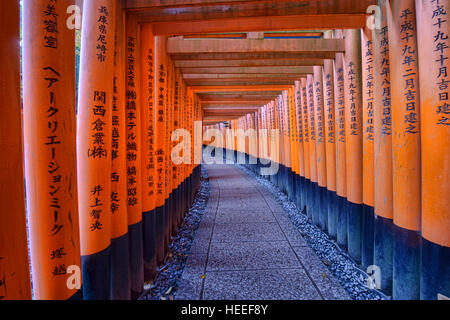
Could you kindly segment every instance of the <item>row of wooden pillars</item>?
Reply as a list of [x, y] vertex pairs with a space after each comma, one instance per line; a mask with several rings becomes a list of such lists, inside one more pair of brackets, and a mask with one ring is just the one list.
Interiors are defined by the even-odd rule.
[[23, 6], [23, 113], [21, 107], [20, 58], [20, 1], [5, 1], [1, 3], [1, 57], [5, 63], [0, 94], [5, 100], [4, 114], [0, 121], [2, 153], [0, 171], [1, 184], [0, 197], [0, 299], [136, 299], [143, 291], [144, 283], [153, 280], [158, 266], [164, 262], [171, 239], [182, 222], [185, 210], [192, 204], [200, 178], [200, 166], [192, 164], [175, 165], [171, 160], [174, 143], [171, 138], [172, 130], [182, 128], [193, 134], [195, 120], [201, 120], [201, 110], [193, 91], [185, 83], [165, 51], [166, 37], [153, 37], [151, 26], [142, 26], [128, 16], [116, 0], [92, 0], [84, 1], [79, 90], [76, 98], [75, 67], [75, 31], [66, 27], [67, 8], [74, 3], [69, 0], [24, 0]]
[[[204, 129], [218, 129], [224, 137], [233, 137], [237, 130], [254, 129], [254, 133], [247, 132], [249, 146], [238, 145], [237, 139], [215, 140], [214, 145], [231, 151], [235, 160], [244, 153], [247, 159], [261, 159], [251, 167], [259, 174], [269, 159], [280, 163], [279, 173], [267, 177], [284, 191], [301, 209], [305, 209], [311, 220], [347, 251], [355, 261], [365, 267], [377, 266], [381, 277], [381, 290], [395, 299], [436, 299], [441, 295], [450, 296], [450, 230], [449, 189], [450, 138], [448, 104], [448, 34], [450, 30], [445, 14], [450, 8], [450, 1], [404, 1], [380, 2], [384, 18], [378, 30], [337, 30], [333, 37], [345, 39], [345, 54], [337, 53], [335, 60], [325, 60], [324, 66], [314, 67], [314, 73], [286, 88], [278, 98], [256, 112], [231, 122], [231, 136], [224, 124], [208, 126]], [[277, 134], [274, 129], [280, 130], [280, 144], [274, 148], [270, 136]], [[214, 152], [226, 158], [226, 152]], [[268, 140], [261, 139], [268, 134]]]

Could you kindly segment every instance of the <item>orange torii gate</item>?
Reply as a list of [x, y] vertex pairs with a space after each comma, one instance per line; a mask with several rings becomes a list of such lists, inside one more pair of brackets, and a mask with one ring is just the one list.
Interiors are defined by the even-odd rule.
[[[137, 299], [153, 278], [169, 252], [169, 246], [199, 186], [201, 141], [202, 122], [227, 134], [225, 121], [234, 133], [250, 129], [249, 145], [240, 149], [236, 135], [224, 139], [225, 148], [232, 151], [235, 159], [266, 158], [248, 166], [260, 175], [270, 161], [280, 168], [274, 175], [263, 175], [287, 194], [291, 200], [362, 267], [379, 268], [382, 291], [396, 299], [435, 299], [440, 295], [450, 296], [450, 259], [449, 172], [448, 68], [449, 0], [320, 1], [290, 8], [286, 1], [91, 0], [75, 1], [23, 0], [23, 113], [20, 104], [20, 7], [17, 1], [1, 3], [1, 56], [4, 62], [4, 83], [0, 88], [6, 107], [1, 122], [0, 143], [5, 151], [0, 162], [1, 195], [0, 226], [0, 299]], [[75, 3], [82, 6], [80, 81], [75, 83], [75, 31], [66, 25], [67, 8]], [[171, 138], [175, 129], [184, 129], [192, 162], [174, 165], [172, 151], [177, 143]], [[381, 8], [381, 19], [373, 30], [367, 26], [367, 6], [375, 4]], [[239, 39], [213, 33], [238, 31]], [[283, 34], [274, 31], [292, 32], [292, 39], [283, 39]], [[172, 9], [183, 7], [181, 15]]]

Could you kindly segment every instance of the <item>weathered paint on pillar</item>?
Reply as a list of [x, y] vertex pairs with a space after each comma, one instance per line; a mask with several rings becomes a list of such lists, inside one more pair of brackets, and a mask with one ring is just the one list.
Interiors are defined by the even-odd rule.
[[449, 45], [450, 23], [448, 16], [450, 12], [450, 0], [435, 1], [427, 0], [417, 0], [416, 5], [419, 50], [420, 102], [421, 115], [422, 193], [422, 214], [421, 218], [422, 234], [420, 299], [437, 299], [438, 294], [450, 297], [450, 231], [450, 183], [449, 174], [450, 152], [450, 132], [449, 83], [448, 72], [450, 68], [449, 55]]
[[393, 198], [394, 232], [393, 294], [394, 299], [415, 299], [419, 297], [420, 261], [421, 200], [421, 188], [420, 101], [416, 15], [415, 4], [414, 0], [403, 0], [401, 1], [392, 1], [390, 9], [387, 16], [389, 28], [391, 75], [392, 119], [393, 133], [392, 137], [393, 159]]
[[77, 138], [78, 184], [82, 272], [83, 276], [83, 293], [84, 299], [110, 299], [110, 256], [111, 222], [111, 152], [113, 81], [111, 76], [114, 72], [114, 37], [115, 29], [114, 0], [92, 0], [84, 4], [82, 32], [82, 39], [78, 109]]
[[113, 84], [112, 121], [112, 134], [111, 157], [112, 164], [111, 171], [111, 299], [124, 300], [129, 300], [131, 296], [130, 272], [129, 271], [130, 263], [128, 229], [127, 198], [126, 159], [126, 142], [125, 93], [125, 22], [123, 9], [119, 3], [116, 9], [114, 75]]
[[144, 270], [144, 280], [149, 281], [153, 279], [156, 273], [156, 234], [155, 197], [155, 152], [154, 148], [155, 138], [155, 107], [154, 90], [155, 54], [155, 43], [151, 25], [145, 24], [141, 26], [140, 34], [141, 40], [140, 55], [141, 67], [141, 123], [142, 163], [142, 200], [143, 222], [143, 230]]
[[0, 95], [5, 102], [2, 106], [2, 116], [0, 120], [0, 150], [2, 150], [2, 157], [0, 157], [0, 278], [0, 300], [31, 300], [31, 289], [28, 254], [25, 209], [25, 205], [23, 161], [22, 130], [20, 85], [20, 7], [18, 1], [10, 2], [2, 1], [0, 6], [0, 59], [4, 65], [2, 67], [2, 77], [0, 81]]
[[[81, 294], [76, 288], [69, 289], [66, 283], [69, 276], [67, 268], [80, 267], [80, 253], [77, 194], [77, 190], [75, 108], [75, 64], [74, 31], [66, 28], [64, 17], [69, 1], [61, 1], [56, 4], [51, 4], [47, 1], [24, 1], [23, 55], [24, 101], [24, 138], [27, 208], [30, 233], [31, 259], [33, 283], [33, 297], [38, 300], [80, 298]], [[109, 234], [100, 231], [105, 247], [97, 247], [99, 252], [108, 246]], [[106, 212], [101, 216], [105, 221], [109, 218]], [[90, 215], [86, 209], [83, 219]], [[87, 157], [87, 147], [82, 154]], [[87, 227], [84, 232], [90, 233]]]
[[347, 198], [349, 202], [347, 228], [348, 242], [348, 252], [357, 262], [361, 262], [361, 249], [362, 203], [363, 199], [362, 194], [362, 183], [363, 179], [362, 160], [362, 85], [361, 54], [361, 33], [359, 29], [344, 30], [345, 43], [344, 68], [345, 100], [345, 123], [346, 145], [346, 156], [347, 166], [346, 170], [347, 178]]

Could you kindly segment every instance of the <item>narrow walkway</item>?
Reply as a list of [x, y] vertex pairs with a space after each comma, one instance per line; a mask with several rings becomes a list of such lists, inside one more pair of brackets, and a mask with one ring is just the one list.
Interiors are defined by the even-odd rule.
[[309, 247], [290, 221], [287, 215], [268, 190], [263, 186], [233, 165], [205, 165], [210, 178], [211, 194], [204, 217], [192, 246], [190, 254], [175, 299], [232, 300], [240, 299], [247, 300], [259, 300], [350, 299], [345, 291], [333, 277], [326, 267]]

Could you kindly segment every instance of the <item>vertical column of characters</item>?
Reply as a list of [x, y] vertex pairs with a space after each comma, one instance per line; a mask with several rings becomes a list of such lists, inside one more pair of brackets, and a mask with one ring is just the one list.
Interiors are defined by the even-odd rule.
[[[179, 219], [181, 212], [181, 208], [180, 203], [179, 194], [181, 187], [181, 183], [180, 176], [181, 170], [180, 166], [171, 160], [173, 164], [174, 194], [174, 199], [175, 209], [174, 215], [175, 215], [173, 223], [175, 227], [175, 230], [177, 230], [180, 224], [180, 219]], [[179, 71], [175, 70], [176, 74], [174, 80], [174, 103], [173, 110], [174, 114], [173, 125], [173, 129], [171, 135], [177, 130], [181, 129], [180, 107], [180, 81], [182, 81]], [[172, 149], [175, 147], [176, 143], [172, 141]]]
[[155, 210], [156, 200], [155, 189], [156, 185], [155, 162], [155, 42], [153, 32], [151, 25], [146, 24], [142, 24], [140, 31], [140, 65], [141, 113], [141, 131], [142, 159], [141, 163], [142, 185], [142, 204], [143, 238], [144, 280], [147, 282], [152, 280], [156, 274], [157, 261], [156, 260], [156, 215]]
[[[0, 42], [2, 46], [0, 50], [0, 59], [4, 65], [2, 67], [2, 75], [7, 81], [2, 81], [0, 87], [0, 95], [4, 101], [2, 108], [2, 116], [0, 120], [0, 147], [2, 154], [0, 161], [0, 300], [28, 300], [32, 298], [28, 255], [24, 184], [22, 133], [20, 66], [21, 51], [20, 44], [20, 5], [18, 1], [1, 1], [0, 6]], [[24, 58], [31, 53], [24, 52]], [[36, 28], [36, 24], [31, 27]]]
[[347, 194], [348, 204], [347, 237], [348, 243], [347, 247], [349, 253], [359, 264], [361, 261], [362, 194], [362, 183], [363, 179], [362, 162], [363, 155], [362, 152], [362, 84], [361, 31], [358, 29], [348, 29], [344, 31], [345, 43], [344, 68], [345, 100], [345, 122], [347, 173]]
[[420, 91], [418, 63], [416, 12], [414, 0], [406, 0], [402, 1], [393, 1], [388, 11], [389, 39], [389, 48], [391, 67], [392, 122], [393, 130], [392, 140], [393, 158], [393, 196], [394, 232], [393, 289], [392, 295], [396, 299], [418, 299], [420, 294], [420, 242], [421, 220], [421, 176]]
[[373, 46], [372, 31], [366, 28], [361, 30], [362, 44], [362, 88], [363, 110], [362, 120], [363, 122], [363, 202], [362, 228], [362, 266], [367, 267], [373, 264], [373, 233], [374, 229], [373, 225], [374, 217], [374, 88], [374, 61]]
[[155, 166], [156, 172], [156, 203], [155, 203], [157, 246], [157, 261], [158, 265], [162, 264], [164, 260], [164, 221], [165, 199], [165, 166], [165, 149], [166, 139], [165, 120], [167, 81], [166, 54], [166, 38], [162, 36], [155, 36], [155, 99], [156, 103], [155, 110], [155, 118], [156, 122], [155, 131], [155, 156], [156, 162]]
[[373, 46], [375, 62], [374, 64], [375, 70], [374, 74], [375, 82], [374, 99], [375, 103], [374, 114], [374, 211], [375, 215], [374, 226], [374, 265], [378, 267], [380, 271], [380, 289], [387, 294], [391, 295], [392, 285], [393, 240], [393, 213], [392, 200], [393, 196], [392, 159], [392, 123], [391, 100], [391, 82], [390, 71], [391, 65], [389, 57], [389, 35], [386, 14], [386, 2], [380, 0], [379, 3], [381, 10], [380, 30], [373, 30]]
[[426, 1], [416, 1], [419, 53], [420, 96], [422, 115], [421, 113], [422, 175], [422, 248], [420, 294], [420, 299], [436, 299], [439, 295], [450, 296], [450, 280], [448, 276], [450, 272], [450, 218], [449, 209], [450, 205], [448, 196], [450, 189], [449, 173], [450, 151], [450, 137], [449, 80], [448, 74], [450, 66], [449, 53], [449, 42], [450, 24], [448, 15], [450, 11], [450, 0], [428, 0]]
[[307, 75], [307, 98], [308, 108], [309, 130], [310, 137], [309, 142], [310, 167], [311, 187], [311, 206], [308, 214], [312, 219], [313, 223], [317, 225], [319, 224], [319, 189], [318, 185], [317, 162], [317, 140], [316, 131], [314, 97], [314, 75]]
[[[347, 197], [347, 180], [346, 149], [345, 118], [345, 95], [344, 72], [344, 53], [336, 53], [336, 57], [334, 61], [334, 90], [336, 107], [335, 109], [336, 154], [336, 191], [338, 198], [337, 236], [337, 244], [343, 248], [347, 247], [347, 210], [348, 206]], [[342, 30], [335, 30], [335, 38], [340, 39], [344, 38]]]
[[298, 164], [299, 174], [297, 178], [296, 186], [297, 194], [297, 205], [300, 210], [303, 210], [305, 206], [305, 172], [304, 149], [303, 147], [304, 139], [303, 115], [302, 100], [302, 91], [301, 80], [297, 80], [299, 81], [295, 81], [294, 93], [295, 99], [295, 114], [297, 126], [297, 140]]
[[136, 299], [142, 291], [144, 280], [143, 241], [142, 216], [142, 196], [141, 145], [141, 91], [140, 87], [141, 83], [140, 46], [140, 30], [136, 16], [132, 13], [128, 13], [126, 20], [126, 109], [126, 158], [127, 162], [126, 166], [127, 192], [127, 205], [129, 232], [130, 250], [131, 298]]
[[303, 128], [303, 155], [305, 171], [305, 200], [304, 202], [306, 209], [307, 214], [310, 215], [312, 206], [312, 183], [311, 179], [310, 158], [310, 150], [309, 146], [310, 140], [309, 120], [307, 92], [307, 79], [302, 77], [301, 82], [301, 97], [302, 120]]
[[115, 1], [109, 0], [94, 0], [85, 3], [83, 18], [78, 111], [77, 138], [78, 184], [82, 272], [83, 276], [83, 295], [85, 300], [110, 298], [110, 253], [111, 231], [111, 156], [113, 81], [111, 76], [114, 72], [114, 46], [115, 18], [114, 9]]
[[298, 147], [297, 138], [298, 140], [297, 124], [295, 104], [295, 86], [293, 86], [288, 90], [289, 104], [289, 111], [290, 127], [291, 131], [290, 135], [291, 145], [291, 158], [292, 168], [291, 177], [292, 201], [297, 202], [297, 192], [296, 188], [297, 182], [297, 178], [299, 175], [298, 152]]
[[324, 126], [325, 130], [326, 160], [327, 192], [327, 200], [328, 204], [327, 209], [328, 213], [327, 230], [331, 238], [336, 239], [337, 233], [337, 226], [338, 204], [336, 192], [336, 141], [335, 118], [335, 104], [334, 81], [333, 60], [327, 59], [324, 62], [323, 73], [324, 95]]
[[125, 12], [119, 3], [116, 9], [114, 71], [113, 78], [112, 124], [111, 149], [111, 240], [111, 299], [116, 300], [129, 300], [131, 297], [131, 284], [129, 268], [130, 262], [128, 228], [127, 199], [126, 158], [126, 128], [125, 109], [126, 103], [125, 92]]
[[317, 154], [316, 158], [317, 164], [318, 197], [318, 219], [317, 221], [320, 228], [326, 232], [327, 230], [328, 215], [327, 194], [326, 190], [327, 184], [326, 153], [326, 141], [324, 123], [324, 101], [323, 70], [323, 66], [314, 66], [313, 84], [314, 114], [314, 119], [316, 131], [317, 143], [316, 150]]

